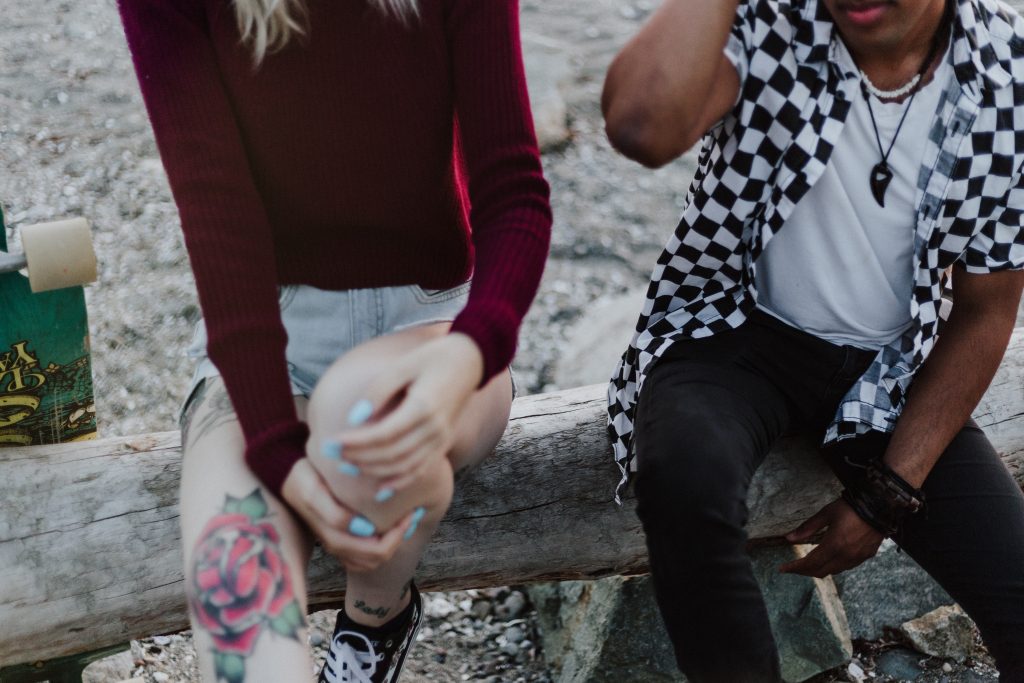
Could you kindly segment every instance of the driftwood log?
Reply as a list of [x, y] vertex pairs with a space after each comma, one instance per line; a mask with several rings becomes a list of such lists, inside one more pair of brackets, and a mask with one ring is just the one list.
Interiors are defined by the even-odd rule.
[[[187, 627], [179, 542], [177, 492], [180, 469], [179, 434], [165, 433], [52, 447], [0, 449], [0, 667], [79, 653]], [[419, 583], [427, 590], [478, 587], [552, 579], [576, 579], [645, 572], [646, 558], [641, 531], [630, 500], [620, 509], [611, 500], [617, 477], [604, 427], [604, 386], [594, 386], [517, 399], [510, 426], [495, 455], [462, 483], [447, 519], [423, 562]], [[792, 528], [834, 497], [839, 487], [816, 457], [813, 442], [789, 437], [774, 450], [756, 478], [751, 493], [751, 539], [770, 539]], [[975, 414], [1018, 481], [1024, 480], [1024, 328], [1017, 328], [1003, 366]], [[337, 606], [343, 598], [344, 576], [334, 560], [317, 553], [310, 569], [311, 606]]]

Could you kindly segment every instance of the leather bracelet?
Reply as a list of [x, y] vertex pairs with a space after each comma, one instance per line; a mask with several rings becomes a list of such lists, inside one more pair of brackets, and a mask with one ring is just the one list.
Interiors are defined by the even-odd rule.
[[867, 478], [869, 486], [878, 495], [884, 498], [892, 507], [904, 510], [906, 514], [913, 514], [919, 511], [924, 505], [925, 497], [922, 491], [913, 487], [895, 472], [879, 457], [870, 461], [867, 465]]
[[898, 522], [887, 515], [884, 506], [878, 505], [879, 501], [871, 499], [860, 493], [847, 488], [843, 490], [841, 498], [846, 501], [860, 518], [882, 534], [887, 537], [894, 535], [898, 530]]
[[885, 536], [892, 536], [897, 533], [902, 522], [908, 515], [915, 514], [923, 508], [925, 501], [924, 493], [913, 487], [878, 458], [869, 462], [866, 467], [867, 473], [867, 485], [861, 490], [844, 489], [842, 497], [862, 519]]

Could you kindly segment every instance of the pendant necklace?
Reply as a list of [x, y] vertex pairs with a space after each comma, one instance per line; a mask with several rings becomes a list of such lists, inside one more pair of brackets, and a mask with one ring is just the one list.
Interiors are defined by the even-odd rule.
[[893, 178], [893, 173], [887, 162], [888, 158], [894, 147], [900, 131], [909, 111], [918, 90], [914, 91], [910, 98], [897, 127], [893, 138], [887, 150], [883, 151], [878, 128], [876, 123], [867, 89], [862, 82], [862, 89], [868, 105], [869, 112], [880, 154], [882, 154], [882, 159], [871, 170], [869, 181], [872, 194], [879, 206], [885, 208], [884, 200], [886, 191]]
[[[918, 72], [911, 81], [895, 91], [883, 91], [871, 84], [866, 74], [861, 69], [861, 90], [867, 104], [879, 151], [882, 156], [881, 161], [870, 170], [869, 182], [872, 194], [879, 206], [884, 208], [885, 193], [894, 176], [888, 164], [888, 160], [914, 99], [919, 91], [918, 86], [935, 57], [941, 38], [945, 33], [946, 20], [950, 18], [950, 7], [948, 3], [942, 23], [934, 36], [930, 50]], [[870, 99], [869, 91], [881, 99], [897, 98], [912, 92], [887, 151], [883, 147]]]

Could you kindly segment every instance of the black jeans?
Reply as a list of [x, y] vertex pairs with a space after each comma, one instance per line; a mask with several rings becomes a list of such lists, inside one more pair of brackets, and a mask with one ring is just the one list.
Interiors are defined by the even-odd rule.
[[[757, 311], [739, 329], [674, 345], [647, 376], [638, 404], [634, 432], [638, 470], [635, 483], [639, 515], [646, 533], [656, 597], [681, 669], [691, 682], [763, 683], [780, 680], [778, 660], [766, 610], [746, 549], [747, 493], [753, 474], [780, 434], [796, 431], [824, 432], [843, 396], [870, 363], [875, 353], [833, 345]], [[946, 450], [924, 484], [928, 510], [909, 519], [896, 540], [976, 621], [1005, 681], [1024, 683], [1024, 496], [980, 429], [969, 422]], [[884, 453], [889, 435], [874, 433], [823, 449], [822, 454], [845, 486], [859, 487], [863, 471], [858, 465]]]

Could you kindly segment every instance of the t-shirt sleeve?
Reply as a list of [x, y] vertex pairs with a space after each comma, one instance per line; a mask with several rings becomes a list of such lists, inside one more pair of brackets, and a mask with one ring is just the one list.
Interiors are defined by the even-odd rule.
[[285, 358], [286, 334], [279, 313], [276, 269], [270, 223], [250, 169], [241, 133], [222, 82], [203, 4], [192, 0], [120, 0], [119, 7], [142, 93], [178, 209], [208, 333], [208, 355], [221, 373], [246, 438], [248, 462], [256, 475], [277, 494], [292, 465], [303, 456], [307, 430], [297, 419]]
[[467, 305], [454, 322], [452, 331], [468, 334], [480, 348], [484, 358], [484, 383], [512, 362], [519, 328], [537, 290], [549, 248], [551, 221], [548, 186], [544, 178], [530, 109], [519, 35], [517, 0], [451, 0], [446, 29], [450, 43], [458, 133], [468, 179], [471, 230], [475, 256], [474, 276]]
[[967, 248], [958, 260], [958, 264], [968, 272], [976, 274], [983, 274], [1007, 270], [1024, 270], [1024, 176], [1019, 169], [1006, 196], [1004, 205], [996, 217], [988, 220], [979, 232], [969, 242]]

